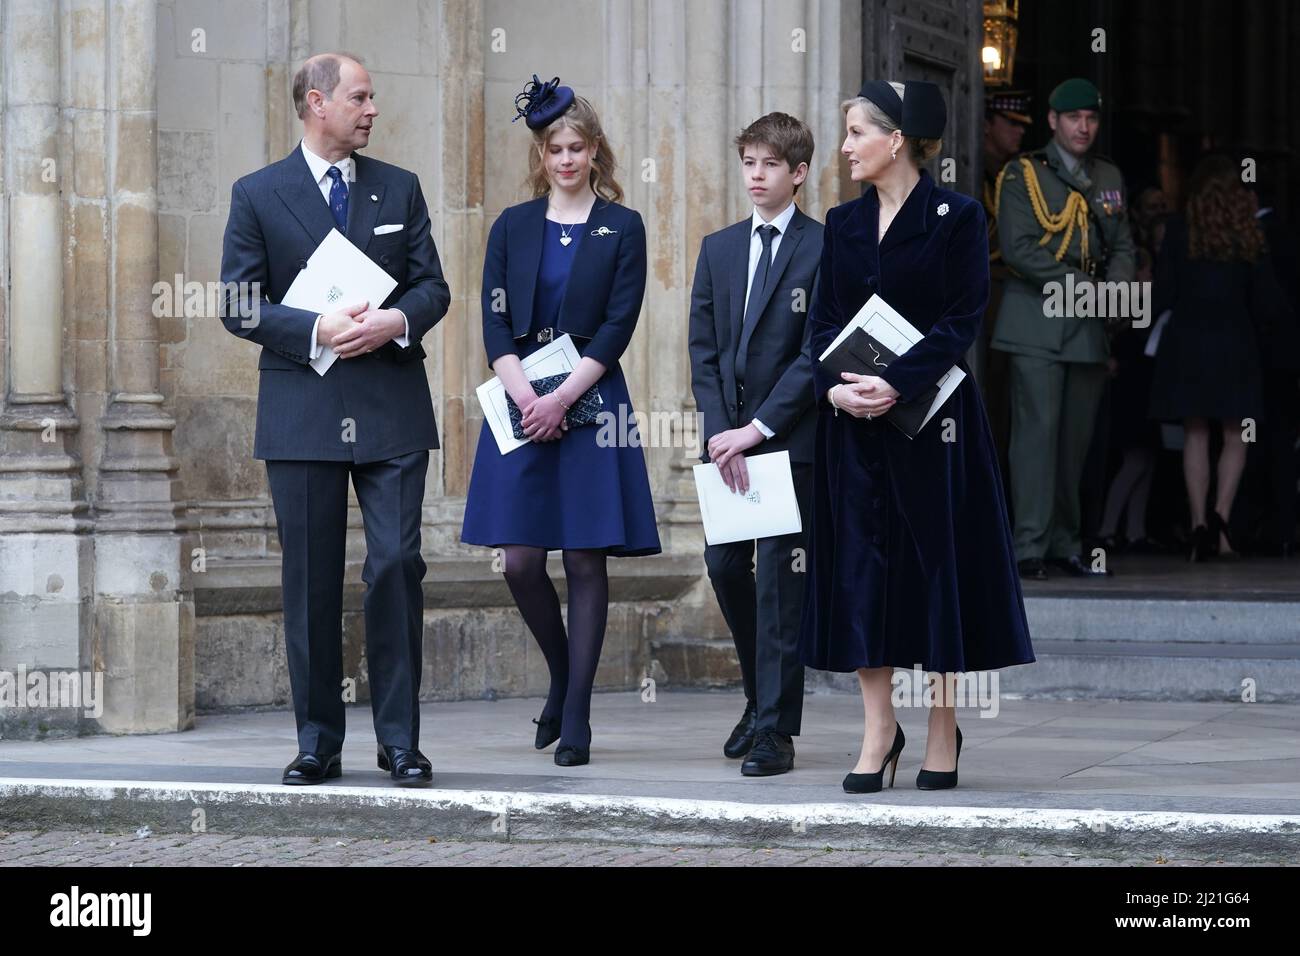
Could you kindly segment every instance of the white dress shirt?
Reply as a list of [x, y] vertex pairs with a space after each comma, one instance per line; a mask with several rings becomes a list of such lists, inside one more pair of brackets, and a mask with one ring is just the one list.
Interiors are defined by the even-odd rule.
[[[760, 226], [768, 224], [775, 226], [778, 231], [772, 238], [770, 254], [771, 262], [775, 261], [781, 240], [787, 230], [796, 210], [796, 204], [792, 201], [784, 210], [769, 222], [763, 218], [756, 206], [751, 219], [751, 237], [746, 286], [746, 293], [742, 316], [747, 312], [750, 290], [763, 250], [763, 243], [758, 231]], [[751, 422], [766, 439], [774, 437], [775, 433], [755, 417]]]
[[[329, 196], [332, 185], [332, 181], [327, 172], [333, 166], [339, 168], [343, 180], [349, 187], [349, 202], [353, 201], [351, 186], [355, 181], [355, 165], [351, 155], [333, 163], [317, 155], [308, 148], [304, 139], [301, 143], [302, 153], [328, 207], [330, 200]], [[318, 315], [312, 327], [309, 357], [314, 360], [318, 357], [323, 347], [317, 340], [319, 322], [324, 315]], [[392, 340], [403, 348], [409, 347], [409, 322], [400, 310], [395, 310], [402, 314], [406, 331]], [[379, 303], [370, 303], [370, 307], [377, 308]]]

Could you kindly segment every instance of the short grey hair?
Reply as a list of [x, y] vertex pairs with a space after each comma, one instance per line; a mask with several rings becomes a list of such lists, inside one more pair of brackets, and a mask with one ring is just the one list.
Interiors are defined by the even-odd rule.
[[340, 79], [342, 60], [350, 60], [360, 65], [365, 65], [357, 55], [345, 52], [332, 53], [315, 55], [307, 59], [295, 74], [292, 87], [293, 101], [297, 115], [300, 119], [304, 118], [307, 110], [307, 93], [314, 88], [322, 93], [329, 100]]

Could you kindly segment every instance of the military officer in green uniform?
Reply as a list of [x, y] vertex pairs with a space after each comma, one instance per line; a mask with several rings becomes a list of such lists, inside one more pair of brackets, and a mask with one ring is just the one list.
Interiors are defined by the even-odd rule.
[[[1058, 85], [1049, 98], [1050, 143], [1007, 164], [995, 188], [1000, 249], [1008, 273], [990, 348], [1009, 353], [1011, 402], [1010, 477], [1018, 564], [1023, 578], [1046, 579], [1049, 562], [1076, 576], [1105, 576], [1112, 572], [1080, 554], [1080, 480], [1106, 378], [1109, 349], [1104, 317], [1074, 315], [1067, 277], [1071, 277], [1076, 295], [1081, 284], [1092, 281], [1133, 281], [1136, 256], [1127, 221], [1124, 185], [1118, 167], [1091, 152], [1099, 127], [1101, 95], [1087, 79], [1073, 78]], [[1047, 307], [1052, 292], [1065, 308]]]

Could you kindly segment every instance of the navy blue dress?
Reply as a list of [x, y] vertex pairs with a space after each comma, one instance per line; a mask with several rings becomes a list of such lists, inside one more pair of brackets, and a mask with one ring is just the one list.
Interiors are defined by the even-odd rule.
[[[602, 423], [572, 427], [553, 442], [531, 442], [502, 456], [487, 421], [482, 426], [467, 498], [461, 541], [491, 547], [513, 544], [555, 549], [606, 549], [611, 556], [641, 556], [661, 553], [647, 469], [635, 426], [629, 392], [620, 366], [615, 362], [596, 384], [605, 410], [613, 416], [613, 428], [605, 428], [605, 436], [620, 437], [620, 422], [627, 422], [630, 439], [603, 447], [598, 442]], [[521, 358], [544, 346], [535, 334], [542, 329], [555, 326], [576, 251], [586, 230], [580, 226], [568, 230], [575, 241], [561, 245], [561, 225], [547, 218], [529, 335], [515, 344]], [[581, 356], [588, 340], [572, 339]]]

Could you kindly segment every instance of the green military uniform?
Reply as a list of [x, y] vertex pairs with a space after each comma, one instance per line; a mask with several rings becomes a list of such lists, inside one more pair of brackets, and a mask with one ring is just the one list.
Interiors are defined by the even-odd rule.
[[[997, 187], [998, 229], [1003, 261], [1008, 270], [991, 347], [1011, 354], [1011, 435], [1009, 457], [1017, 559], [1064, 559], [1081, 553], [1079, 484], [1105, 381], [1109, 350], [1104, 318], [1045, 314], [1046, 284], [1060, 282], [1062, 302], [1067, 298], [1066, 276], [1072, 273], [1076, 284], [1090, 279], [1131, 282], [1135, 274], [1135, 254], [1127, 220], [1123, 180], [1119, 169], [1106, 159], [1089, 155], [1072, 167], [1054, 141], [1006, 165]], [[1052, 92], [1051, 106], [1057, 113], [1100, 107], [1100, 95], [1087, 80], [1069, 80]]]

